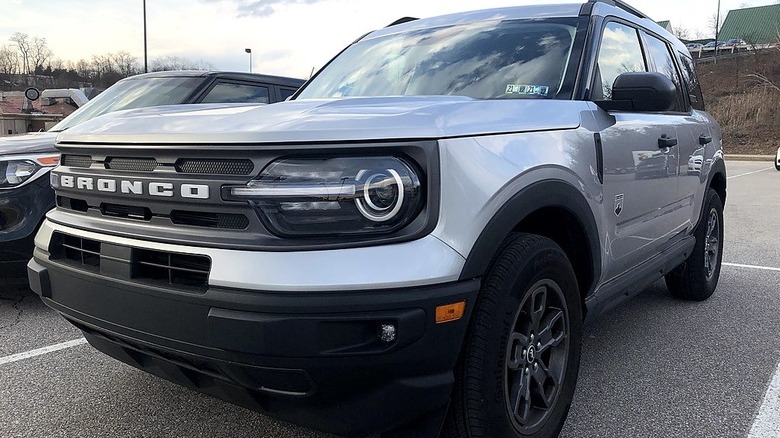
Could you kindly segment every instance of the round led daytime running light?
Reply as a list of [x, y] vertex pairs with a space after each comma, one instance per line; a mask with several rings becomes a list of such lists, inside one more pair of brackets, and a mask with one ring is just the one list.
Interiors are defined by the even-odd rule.
[[[369, 192], [371, 187], [369, 186], [376, 178], [386, 176], [380, 173], [375, 174], [368, 178], [363, 187], [363, 197], [355, 200], [356, 206], [362, 215], [367, 219], [376, 222], [385, 222], [395, 217], [402, 208], [404, 199], [404, 187], [403, 182], [398, 172], [392, 169], [385, 169], [391, 175], [398, 188], [398, 197], [392, 209], [388, 213], [382, 214], [376, 214], [368, 210], [370, 209], [382, 213], [391, 207], [380, 207], [376, 205], [371, 201]], [[356, 177], [360, 180], [367, 171], [363, 170]], [[368, 204], [368, 209], [364, 204]]]

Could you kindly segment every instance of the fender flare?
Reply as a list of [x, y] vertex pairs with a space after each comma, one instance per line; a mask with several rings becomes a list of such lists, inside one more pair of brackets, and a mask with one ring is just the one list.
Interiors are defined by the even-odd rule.
[[486, 273], [499, 249], [501, 244], [517, 225], [533, 213], [543, 208], [555, 207], [567, 210], [579, 221], [586, 234], [591, 262], [592, 283], [589, 291], [580, 291], [590, 295], [601, 274], [601, 254], [598, 228], [590, 207], [583, 194], [573, 186], [561, 180], [540, 181], [523, 189], [516, 194], [503, 205], [483, 229], [469, 253], [460, 277], [463, 280], [481, 277]]

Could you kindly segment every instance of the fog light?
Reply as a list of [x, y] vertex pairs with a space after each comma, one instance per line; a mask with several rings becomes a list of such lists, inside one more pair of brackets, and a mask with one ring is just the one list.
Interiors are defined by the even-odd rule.
[[386, 343], [390, 343], [395, 341], [397, 334], [397, 330], [394, 324], [381, 324], [379, 328], [378, 338], [381, 342]]

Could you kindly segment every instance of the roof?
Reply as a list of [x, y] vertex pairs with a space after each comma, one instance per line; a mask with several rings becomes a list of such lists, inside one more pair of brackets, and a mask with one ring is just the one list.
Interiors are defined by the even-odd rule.
[[780, 31], [780, 4], [772, 5], [739, 9], [733, 10], [729, 12], [721, 29], [718, 38], [720, 40], [726, 40], [739, 38], [744, 40], [750, 44], [769, 44], [778, 42]]
[[191, 77], [216, 77], [257, 82], [265, 82], [285, 86], [300, 87], [305, 81], [301, 79], [287, 77], [259, 74], [254, 73], [238, 72], [209, 71], [193, 70], [180, 70], [178, 71], [166, 71], [146, 73], [129, 77], [123, 80], [131, 80], [149, 78]]

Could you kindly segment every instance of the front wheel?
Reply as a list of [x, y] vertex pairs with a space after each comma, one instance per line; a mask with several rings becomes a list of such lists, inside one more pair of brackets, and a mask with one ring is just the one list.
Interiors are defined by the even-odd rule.
[[673, 296], [684, 300], [703, 301], [707, 299], [713, 294], [718, 283], [722, 260], [724, 231], [723, 224], [723, 204], [721, 198], [715, 190], [709, 188], [705, 201], [705, 213], [694, 232], [696, 243], [691, 254], [685, 262], [665, 276], [667, 286]]
[[551, 240], [537, 235], [517, 234], [509, 239], [485, 278], [484, 285], [477, 303], [462, 357], [456, 370], [456, 381], [449, 413], [442, 436], [449, 438], [472, 438], [523, 437], [544, 438], [557, 437], [566, 419], [576, 384], [580, 355], [582, 312], [577, 281], [570, 263], [562, 249]]
[[780, 171], [780, 149], [779, 147], [775, 158], [775, 166], [776, 170]]

